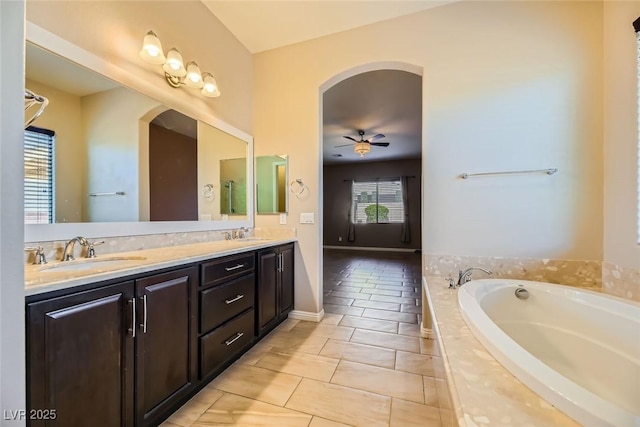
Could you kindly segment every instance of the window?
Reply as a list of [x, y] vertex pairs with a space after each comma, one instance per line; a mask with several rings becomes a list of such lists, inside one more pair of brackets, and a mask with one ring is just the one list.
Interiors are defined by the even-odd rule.
[[404, 223], [404, 208], [402, 186], [400, 179], [393, 179], [391, 180], [381, 180], [373, 181], [353, 182], [352, 191], [352, 223]]
[[24, 132], [24, 161], [25, 165], [24, 176], [24, 194], [25, 224], [45, 224], [54, 222], [54, 148], [55, 132], [48, 130], [29, 126]]

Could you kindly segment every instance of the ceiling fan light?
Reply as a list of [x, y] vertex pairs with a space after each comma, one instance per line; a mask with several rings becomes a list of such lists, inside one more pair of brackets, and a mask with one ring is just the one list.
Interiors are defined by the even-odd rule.
[[161, 65], [165, 63], [166, 59], [164, 55], [160, 41], [157, 36], [153, 31], [149, 31], [144, 37], [142, 50], [140, 52], [140, 56], [146, 61], [153, 64]]
[[369, 143], [365, 141], [361, 142], [356, 142], [354, 146], [354, 151], [356, 154], [360, 154], [360, 157], [364, 157], [364, 155], [370, 152], [371, 148]]

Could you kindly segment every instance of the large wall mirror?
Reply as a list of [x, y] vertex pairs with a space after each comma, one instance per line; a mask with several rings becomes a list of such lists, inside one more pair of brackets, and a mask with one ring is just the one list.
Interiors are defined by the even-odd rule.
[[[35, 42], [26, 41], [26, 88], [49, 99], [49, 103], [42, 115], [33, 123], [36, 132], [43, 129], [54, 132], [51, 171], [51, 210], [48, 222], [41, 213], [30, 213], [25, 206], [25, 241], [35, 241], [67, 239], [77, 234], [92, 236], [108, 236], [222, 229], [253, 225], [251, 185], [246, 184], [253, 179], [251, 138], [239, 131], [225, 131], [175, 110], [153, 98], [124, 86], [42, 47]], [[41, 174], [43, 167], [26, 165], [26, 178], [33, 171]]]
[[271, 155], [269, 156], [257, 156], [255, 160], [256, 170], [255, 174], [256, 188], [256, 208], [258, 214], [276, 214], [288, 212], [288, 155]]

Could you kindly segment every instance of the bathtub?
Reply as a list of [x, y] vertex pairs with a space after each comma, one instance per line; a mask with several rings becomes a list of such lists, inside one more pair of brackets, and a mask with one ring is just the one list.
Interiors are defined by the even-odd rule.
[[[640, 427], [640, 304], [577, 288], [530, 281], [498, 279], [472, 280], [458, 289], [458, 301], [462, 317], [475, 336], [500, 363], [523, 383], [551, 404], [585, 426]], [[516, 289], [522, 287], [528, 291], [528, 299], [516, 298]]]

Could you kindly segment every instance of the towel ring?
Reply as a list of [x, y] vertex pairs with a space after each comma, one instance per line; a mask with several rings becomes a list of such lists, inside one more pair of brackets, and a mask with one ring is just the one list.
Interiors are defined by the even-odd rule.
[[204, 184], [202, 188], [202, 194], [205, 200], [210, 201], [214, 200], [214, 188], [212, 184]]
[[290, 182], [290, 190], [296, 197], [300, 197], [304, 192], [304, 191], [309, 189], [308, 188], [303, 182], [302, 179], [296, 179]]

